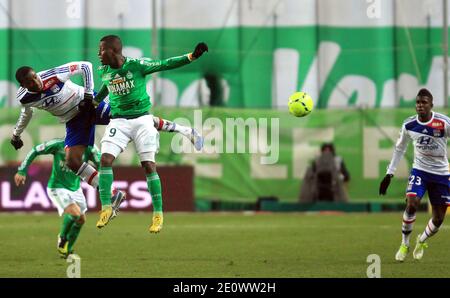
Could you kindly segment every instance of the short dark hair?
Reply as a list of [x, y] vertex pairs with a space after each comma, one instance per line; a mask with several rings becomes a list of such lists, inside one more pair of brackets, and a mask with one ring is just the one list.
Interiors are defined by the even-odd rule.
[[104, 42], [111, 46], [119, 46], [119, 49], [122, 49], [122, 42], [119, 36], [115, 35], [106, 35], [99, 40], [102, 42]]
[[33, 70], [34, 69], [28, 66], [23, 66], [18, 69], [17, 70], [15, 76], [16, 80], [22, 85], [23, 82], [27, 76], [28, 76], [29, 72]]
[[323, 152], [327, 149], [329, 149], [334, 156], [335, 154], [335, 149], [333, 143], [323, 143], [321, 147], [321, 152]]
[[433, 97], [431, 93], [428, 89], [424, 88], [420, 89], [417, 95], [417, 97], [426, 97], [430, 98], [431, 101], [433, 101]]

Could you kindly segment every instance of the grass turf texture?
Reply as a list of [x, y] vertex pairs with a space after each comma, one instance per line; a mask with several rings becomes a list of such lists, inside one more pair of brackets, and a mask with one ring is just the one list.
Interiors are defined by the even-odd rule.
[[[75, 248], [76, 252], [81, 258], [81, 277], [229, 277], [233, 278], [248, 277], [366, 277], [368, 254], [378, 254], [381, 258], [381, 277], [450, 277], [450, 258], [447, 253], [450, 242], [449, 232], [445, 227], [429, 241], [430, 247], [425, 253], [423, 260], [419, 262], [412, 260], [412, 251], [417, 233], [422, 232], [429, 217], [427, 213], [419, 213], [413, 234], [410, 254], [404, 263], [394, 262], [394, 255], [400, 243], [401, 213], [373, 214], [334, 214], [330, 215], [291, 213], [258, 214], [218, 213], [166, 214], [164, 227], [161, 233], [156, 235], [148, 233], [148, 227], [151, 220], [151, 214], [123, 213], [102, 230], [95, 229], [96, 214], [89, 214], [87, 223], [81, 233]], [[57, 256], [56, 241], [60, 220], [56, 214], [36, 215], [0, 214], [0, 277], [65, 277], [68, 263]]]

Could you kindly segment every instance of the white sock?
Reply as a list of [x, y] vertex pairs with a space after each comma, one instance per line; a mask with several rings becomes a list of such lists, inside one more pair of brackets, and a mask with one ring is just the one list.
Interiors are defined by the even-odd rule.
[[185, 136], [189, 138], [190, 138], [191, 133], [192, 129], [189, 127], [183, 126], [174, 122], [154, 116], [154, 119], [155, 127], [159, 130], [170, 132], [175, 132], [180, 133]]
[[421, 235], [419, 240], [420, 242], [424, 242], [430, 237], [437, 233], [439, 229], [439, 227], [435, 226], [431, 219], [430, 219], [424, 231]]
[[409, 214], [405, 211], [403, 215], [402, 228], [402, 244], [403, 244], [409, 247], [410, 243], [409, 241], [410, 239], [416, 217], [415, 213], [413, 214]]
[[78, 171], [77, 174], [82, 180], [86, 182], [90, 185], [95, 188], [97, 188], [99, 183], [99, 178], [98, 171], [92, 166], [88, 163], [84, 162]]

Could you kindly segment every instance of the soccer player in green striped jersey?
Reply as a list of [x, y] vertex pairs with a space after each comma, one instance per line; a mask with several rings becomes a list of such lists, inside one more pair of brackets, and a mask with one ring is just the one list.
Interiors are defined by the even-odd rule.
[[[47, 194], [58, 210], [59, 215], [63, 217], [62, 223], [58, 237], [58, 243], [57, 248], [62, 257], [66, 257], [73, 252], [73, 248], [82, 227], [85, 222], [87, 207], [86, 200], [80, 186], [80, 178], [71, 170], [67, 166], [65, 160], [66, 156], [64, 139], [53, 139], [36, 146], [29, 152], [19, 167], [14, 179], [17, 186], [23, 185], [26, 180], [28, 168], [37, 156], [50, 154], [53, 155], [53, 163], [51, 175], [47, 187]], [[88, 146], [83, 156], [85, 162], [91, 161], [98, 166], [100, 160], [100, 154], [95, 145], [93, 147]]]
[[99, 190], [102, 209], [97, 225], [98, 229], [104, 227], [111, 219], [113, 212], [109, 198], [111, 197], [110, 191], [113, 180], [112, 163], [125, 148], [133, 140], [142, 165], [145, 170], [149, 192], [152, 198], [153, 212], [152, 224], [148, 230], [152, 233], [158, 233], [162, 228], [163, 220], [161, 183], [156, 170], [155, 156], [159, 148], [159, 134], [153, 124], [153, 119], [150, 113], [151, 103], [146, 90], [146, 76], [155, 72], [173, 69], [186, 65], [199, 58], [208, 48], [205, 43], [199, 43], [193, 52], [181, 56], [160, 60], [152, 60], [147, 58], [135, 59], [123, 56], [121, 39], [114, 35], [107, 35], [100, 40], [98, 56], [102, 64], [98, 69], [103, 85], [96, 98], [100, 100], [109, 93], [109, 97], [111, 109], [111, 120], [101, 141], [101, 166], [99, 180]]

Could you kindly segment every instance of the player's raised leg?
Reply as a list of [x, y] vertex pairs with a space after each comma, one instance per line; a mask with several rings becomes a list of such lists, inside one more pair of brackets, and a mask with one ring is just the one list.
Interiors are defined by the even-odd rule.
[[200, 151], [202, 149], [204, 141], [203, 137], [198, 133], [198, 131], [193, 128], [181, 125], [177, 123], [155, 116], [153, 116], [154, 125], [159, 132], [160, 130], [168, 132], [176, 132], [181, 134], [188, 138], [194, 146], [196, 150]]

